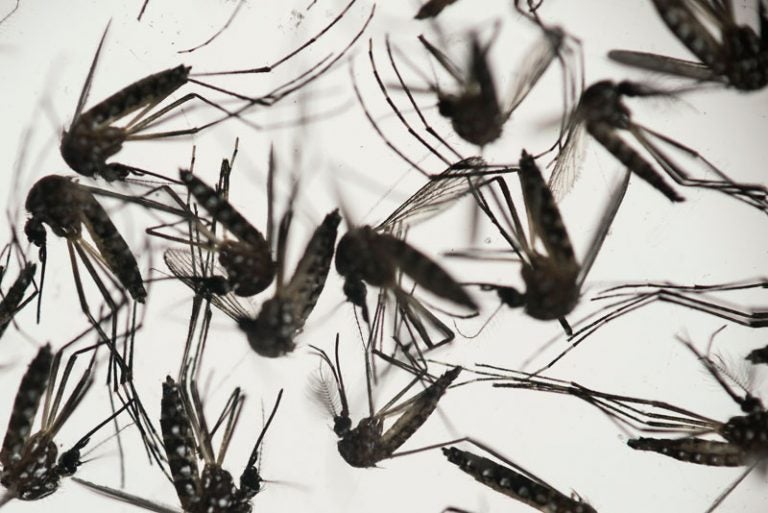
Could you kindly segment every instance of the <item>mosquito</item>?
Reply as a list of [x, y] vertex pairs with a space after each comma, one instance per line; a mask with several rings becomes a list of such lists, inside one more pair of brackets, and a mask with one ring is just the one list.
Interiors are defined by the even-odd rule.
[[436, 46], [421, 35], [419, 40], [431, 56], [454, 80], [458, 86], [459, 93], [449, 93], [441, 90], [437, 84], [427, 81], [429, 89], [438, 96], [438, 113], [450, 120], [454, 131], [463, 139], [482, 148], [500, 138], [505, 124], [555, 60], [560, 61], [567, 90], [573, 95], [572, 102], [581, 94], [577, 84], [567, 82], [572, 76], [566, 66], [566, 61], [574, 51], [574, 40], [558, 27], [550, 27], [537, 22], [542, 31], [542, 37], [527, 54], [526, 62], [517, 74], [520, 78], [514, 82], [504, 101], [500, 101], [494, 82], [493, 74], [487, 57], [495, 37], [486, 45], [481, 44], [477, 35], [473, 32], [470, 37], [470, 58], [467, 73], [462, 73], [460, 68]]
[[[500, 137], [505, 123], [542, 77], [553, 61], [559, 61], [562, 69], [565, 92], [566, 111], [570, 111], [583, 88], [577, 73], [570, 69], [574, 55], [580, 55], [579, 42], [557, 27], [546, 26], [537, 19], [531, 18], [543, 32], [542, 38], [529, 53], [529, 57], [518, 75], [522, 78], [515, 81], [503, 102], [499, 100], [487, 55], [496, 37], [496, 33], [486, 45], [481, 44], [477, 35], [473, 33], [470, 38], [471, 56], [467, 74], [451, 61], [449, 57], [422, 35], [418, 39], [428, 52], [458, 85], [459, 93], [444, 92], [437, 84], [427, 77], [399, 51], [400, 58], [420, 76], [427, 85], [427, 91], [438, 95], [438, 109], [441, 115], [449, 119], [455, 132], [466, 141], [481, 147], [491, 143]], [[406, 84], [394, 58], [391, 44], [387, 38], [386, 45], [389, 62], [398, 79], [399, 86], [405, 93], [426, 131], [459, 158], [464, 157], [448, 144], [429, 124], [413, 98], [412, 88]], [[381, 78], [369, 42], [369, 58], [374, 76], [384, 97], [401, 122], [420, 143], [446, 163], [450, 164], [449, 160], [442, 156], [417, 133], [406, 120], [391, 98]]]
[[[509, 381], [493, 383], [494, 387], [527, 389], [572, 395], [596, 407], [621, 426], [643, 433], [657, 433], [682, 436], [675, 438], [640, 437], [628, 439], [628, 445], [635, 450], [650, 451], [683, 461], [701, 465], [724, 467], [748, 466], [747, 470], [717, 498], [708, 511], [712, 512], [754, 468], [768, 456], [768, 412], [761, 401], [741, 386], [743, 393], [738, 393], [726, 380], [719, 366], [708, 357], [701, 354], [688, 341], [680, 340], [701, 362], [705, 368], [740, 408], [743, 413], [723, 421], [712, 419], [666, 402], [606, 393], [593, 390], [576, 383], [547, 378], [531, 378], [529, 374], [518, 373], [488, 365], [481, 366], [492, 370], [485, 374], [492, 380]], [[723, 441], [700, 438], [704, 434], [718, 435]], [[503, 370], [505, 374], [494, 374]]]
[[[196, 351], [190, 350], [198, 318], [197, 314], [200, 303], [194, 303], [184, 358], [180, 372], [180, 383], [168, 376], [162, 386], [161, 415], [160, 423], [171, 480], [176, 490], [181, 509], [185, 513], [248, 513], [252, 511], [251, 501], [262, 489], [263, 479], [260, 474], [259, 465], [261, 443], [277, 412], [282, 396], [282, 389], [278, 394], [275, 404], [252, 450], [245, 468], [236, 484], [230, 472], [222, 467], [233, 435], [241, 415], [245, 397], [239, 387], [232, 392], [213, 427], [209, 427], [197, 386], [197, 376], [210, 324], [211, 312], [208, 305], [200, 328]], [[78, 483], [108, 497], [149, 510], [162, 513], [179, 513], [177, 509], [160, 505], [136, 495], [76, 478]], [[224, 426], [221, 443], [217, 452], [213, 446], [213, 437], [220, 426]], [[202, 459], [203, 469], [199, 468], [198, 459]]]
[[[685, 200], [653, 165], [621, 136], [621, 131], [627, 131], [674, 182], [685, 187], [695, 187], [714, 190], [733, 197], [763, 211], [768, 211], [768, 189], [763, 185], [741, 184], [733, 181], [698, 152], [670, 138], [633, 121], [630, 111], [622, 101], [624, 97], [646, 98], [659, 97], [673, 98], [673, 92], [630, 81], [616, 82], [605, 80], [594, 83], [585, 90], [568, 123], [566, 140], [576, 145], [580, 138], [581, 130], [585, 130], [619, 161], [674, 203]], [[702, 179], [692, 178], [674, 162], [654, 140], [659, 141], [702, 162], [717, 179]], [[549, 181], [562, 190], [569, 188], [575, 176], [573, 162], [567, 162], [566, 156], [575, 156], [578, 152], [569, 147], [558, 159], [563, 159], [563, 166], [557, 165]]]
[[[334, 418], [334, 431], [340, 439], [337, 444], [339, 453], [348, 464], [354, 467], [364, 468], [376, 466], [380, 461], [416, 452], [419, 449], [402, 452], [396, 452], [427, 420], [436, 408], [440, 399], [461, 371], [462, 367], [454, 367], [436, 379], [423, 390], [408, 400], [395, 404], [406, 392], [424, 376], [419, 375], [387, 404], [377, 412], [373, 412], [373, 403], [370, 394], [370, 376], [367, 372], [370, 416], [361, 419], [353, 429], [339, 361], [339, 338], [337, 334], [335, 345], [335, 364], [323, 350], [313, 347], [323, 363], [327, 365], [333, 378], [333, 383], [323, 380], [321, 375], [315, 391]], [[385, 432], [384, 427], [385, 418], [400, 415]], [[337, 397], [341, 407], [338, 413], [336, 407]], [[368, 357], [366, 353], [366, 365], [368, 370]]]
[[[41, 499], [53, 493], [59, 488], [62, 478], [72, 476], [81, 464], [81, 452], [96, 432], [110, 422], [131, 405], [130, 401], [108, 418], [92, 429], [69, 449], [60, 455], [54, 438], [81, 403], [93, 383], [93, 373], [97, 349], [103, 342], [75, 351], [68, 359], [60, 377], [59, 372], [63, 352], [91, 330], [87, 330], [53, 354], [50, 344], [41, 347], [22, 378], [17, 392], [8, 426], [0, 454], [0, 483], [7, 489], [0, 499], [0, 506], [13, 499], [28, 501]], [[89, 352], [93, 353], [86, 368], [68, 396], [64, 397], [65, 388], [78, 357]], [[36, 433], [30, 434], [42, 400], [43, 406], [41, 428]]]
[[[502, 304], [512, 308], [524, 307], [526, 315], [539, 320], [559, 320], [566, 333], [570, 332], [570, 326], [565, 318], [575, 307], [580, 299], [582, 286], [596, 258], [621, 204], [628, 184], [628, 173], [612, 195], [582, 263], [577, 261], [558, 207], [550, 190], [532, 156], [523, 150], [518, 173], [529, 223], [527, 239], [507, 184], [500, 178], [493, 180], [490, 197], [495, 205], [504, 211], [501, 221], [492, 208], [492, 204], [482, 191], [476, 191], [476, 198], [481, 209], [495, 226], [522, 263], [521, 274], [526, 289], [523, 293], [510, 286], [502, 286], [484, 283], [471, 283], [485, 290], [496, 290]], [[543, 255], [536, 247], [538, 241], [547, 253]]]
[[[743, 310], [727, 303], [706, 298], [706, 293], [723, 292], [767, 288], [768, 284], [765, 280], [747, 282], [687, 286], [668, 283], [624, 284], [604, 290], [592, 299], [594, 301], [617, 300], [584, 319], [589, 321], [569, 335], [570, 345], [553, 360], [537, 372], [537, 374], [551, 367], [595, 332], [603, 326], [625, 315], [652, 303], [659, 302], [669, 303], [705, 313], [732, 322], [748, 327], [759, 328], [768, 326], [768, 311], [760, 309], [752, 310]], [[597, 314], [607, 310], [602, 316]], [[759, 358], [759, 353], [754, 357]]]
[[[560, 492], [553, 486], [502, 455], [496, 451], [476, 441], [467, 440], [504, 463], [500, 464], [493, 460], [455, 447], [442, 448], [443, 453], [449, 461], [479, 482], [503, 494], [545, 513], [558, 512], [585, 513], [596, 513], [596, 510], [577, 495], [569, 496]], [[463, 512], [455, 508], [448, 508], [444, 511]]]
[[[99, 176], [108, 181], [124, 180], [131, 174], [140, 176], [149, 175], [167, 179], [152, 172], [116, 162], [108, 163], [107, 160], [119, 152], [125, 142], [137, 140], [153, 140], [194, 134], [232, 117], [236, 117], [253, 105], [268, 107], [320, 77], [344, 56], [366, 29], [375, 12], [375, 5], [362, 28], [348, 45], [337, 55], [330, 54], [307, 71], [261, 97], [253, 98], [206, 83], [194, 77], [222, 75], [269, 73], [308, 47], [341, 20], [357, 0], [351, 0], [331, 22], [317, 34], [292, 52], [268, 65], [257, 68], [192, 74], [190, 66], [180, 65], [148, 76], [131, 84], [84, 112], [97, 63], [109, 26], [104, 30], [79, 98], [71, 125], [62, 135], [60, 149], [63, 159], [76, 172], [88, 177]], [[180, 130], [147, 132], [167, 118], [181, 106], [195, 99], [224, 113], [223, 117], [203, 125]], [[187, 83], [193, 83], [245, 101], [246, 105], [233, 113], [198, 93], [189, 93], [165, 106], [155, 110], [162, 102]], [[134, 115], [124, 127], [115, 126], [116, 121]]]
[[611, 59], [620, 63], [650, 71], [691, 79], [701, 82], [716, 82], [744, 91], [760, 90], [768, 84], [768, 18], [763, 0], [756, 0], [756, 12], [760, 28], [759, 36], [750, 26], [737, 24], [733, 1], [685, 0], [652, 0], [662, 20], [680, 41], [696, 57], [695, 61], [678, 59], [656, 54], [626, 50], [612, 50], [608, 55]]
[[[250, 304], [239, 300], [230, 286], [233, 282], [230, 262], [245, 270], [249, 270], [244, 259], [238, 260], [238, 254], [227, 260], [219, 253], [219, 263], [225, 268], [227, 285], [223, 287], [221, 282], [212, 280], [217, 277], [205, 275], [215, 266], [196, 261], [194, 252], [172, 248], [165, 252], [164, 258], [172, 274], [195, 290], [200, 287], [202, 278], [207, 285], [216, 285], [217, 290], [208, 289], [210, 299], [214, 305], [235, 320], [247, 336], [250, 345], [258, 354], [268, 357], [279, 357], [293, 351], [296, 346], [294, 340], [303, 328], [323, 289], [331, 264], [340, 216], [336, 209], [327, 214], [322, 222], [314, 231], [291, 278], [286, 280], [286, 246], [293, 215], [293, 205], [297, 190], [295, 186], [289, 200], [289, 207], [283, 215], [275, 237], [273, 233], [273, 197], [275, 162], [271, 152], [268, 179], [268, 231], [266, 240], [226, 202], [223, 195], [206, 186], [205, 195], [195, 186], [190, 186], [190, 190], [213, 217], [239, 238], [241, 249], [251, 239], [258, 240], [264, 256], [259, 258], [272, 262], [269, 246], [273, 243], [275, 257], [271, 276], [277, 275], [277, 284], [274, 296], [263, 303], [258, 313], [253, 312]], [[261, 276], [261, 266], [255, 274]]]

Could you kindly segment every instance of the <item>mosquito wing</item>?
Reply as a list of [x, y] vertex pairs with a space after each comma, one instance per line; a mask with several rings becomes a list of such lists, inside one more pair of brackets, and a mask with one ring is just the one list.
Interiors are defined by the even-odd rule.
[[256, 318], [255, 307], [245, 298], [240, 298], [231, 292], [217, 293], [211, 291], [209, 285], [211, 278], [226, 276], [226, 272], [216, 264], [211, 263], [213, 275], [206, 274], [200, 267], [201, 263], [189, 250], [172, 248], [165, 251], [164, 256], [164, 261], [173, 275], [194, 291], [203, 295], [210, 299], [211, 303], [235, 321], [245, 318]]
[[388, 231], [392, 226], [399, 224], [417, 224], [435, 216], [451, 206], [457, 200], [483, 185], [483, 177], [477, 175], [477, 171], [487, 166], [480, 157], [471, 157], [454, 164], [424, 185], [395, 210], [390, 215], [387, 219], [377, 226], [376, 230]]

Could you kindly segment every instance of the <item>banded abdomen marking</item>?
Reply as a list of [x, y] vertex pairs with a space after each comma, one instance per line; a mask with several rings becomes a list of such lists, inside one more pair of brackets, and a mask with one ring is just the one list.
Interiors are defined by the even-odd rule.
[[163, 385], [163, 392], [161, 404], [161, 429], [163, 437], [163, 443], [174, 485], [183, 509], [187, 511], [194, 511], [200, 500], [200, 477], [197, 464], [196, 443], [193, 429], [182, 400], [180, 388], [169, 375]]
[[693, 12], [679, 0], [652, 0], [663, 21], [682, 43], [705, 64], [718, 74], [724, 73], [722, 50], [720, 44], [698, 20]]
[[642, 437], [628, 440], [628, 444], [632, 449], [656, 452], [681, 461], [710, 466], [741, 466], [747, 464], [747, 454], [740, 448], [733, 443], [706, 440], [693, 437], [689, 437], [678, 439], [662, 439]]

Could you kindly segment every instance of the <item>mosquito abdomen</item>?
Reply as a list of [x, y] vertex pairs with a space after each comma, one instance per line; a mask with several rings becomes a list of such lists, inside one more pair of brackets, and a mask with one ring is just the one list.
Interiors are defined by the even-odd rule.
[[747, 454], [735, 444], [689, 437], [677, 439], [663, 439], [642, 437], [628, 440], [628, 444], [632, 449], [655, 452], [686, 462], [710, 466], [741, 466], [747, 464]]
[[197, 462], [196, 447], [193, 429], [181, 397], [181, 392], [179, 387], [169, 375], [163, 385], [163, 392], [161, 404], [161, 429], [163, 437], [163, 442], [174, 485], [183, 509], [187, 511], [194, 511], [195, 506], [199, 501], [200, 480]]
[[671, 201], [680, 202], [684, 200], [645, 159], [619, 136], [609, 124], [601, 122], [589, 122], [586, 127], [590, 134], [616, 158], [629, 169], [662, 193]]
[[47, 344], [40, 349], [23, 376], [17, 392], [0, 455], [0, 462], [4, 470], [19, 460], [25, 443], [29, 436], [42, 397], [45, 392], [48, 383], [53, 357], [50, 345]]
[[34, 279], [36, 271], [36, 264], [28, 263], [21, 271], [19, 275], [11, 286], [0, 304], [0, 338], [2, 336], [12, 320], [22, 300], [27, 289]]
[[684, 45], [705, 64], [718, 74], [723, 73], [722, 56], [719, 44], [707, 30], [696, 18], [693, 12], [679, 0], [652, 0], [663, 21]]
[[537, 482], [513, 470], [488, 459], [453, 447], [441, 449], [449, 461], [481, 483], [501, 493], [544, 512], [592, 513], [596, 511], [588, 504], [572, 499], [553, 489]]

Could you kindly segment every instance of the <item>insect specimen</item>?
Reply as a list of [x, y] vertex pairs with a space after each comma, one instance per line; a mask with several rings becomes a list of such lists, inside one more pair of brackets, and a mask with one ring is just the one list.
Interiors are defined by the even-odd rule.
[[[442, 451], [449, 461], [481, 483], [499, 492], [545, 513], [554, 512], [593, 513], [597, 511], [578, 497], [570, 497], [558, 491], [545, 481], [491, 449], [475, 441], [471, 442], [504, 462], [507, 466], [498, 463], [492, 460], [455, 447], [443, 448]], [[459, 511], [454, 508], [450, 508], [445, 511]]]
[[[268, 179], [268, 230], [266, 239], [241, 216], [225, 199], [223, 191], [216, 192], [198, 180], [190, 186], [192, 174], [182, 174], [182, 178], [190, 187], [190, 191], [214, 218], [238, 237], [239, 241], [223, 248], [236, 248], [230, 255], [221, 255], [222, 242], [219, 246], [219, 262], [226, 271], [226, 286], [212, 292], [209, 296], [213, 304], [237, 321], [238, 325], [246, 334], [250, 345], [260, 356], [279, 357], [295, 349], [294, 337], [302, 330], [322, 291], [329, 271], [340, 218], [337, 210], [331, 211], [314, 231], [290, 280], [285, 280], [286, 255], [285, 250], [293, 213], [294, 190], [278, 230], [277, 237], [273, 237], [272, 218], [272, 195], [275, 165], [271, 154]], [[173, 274], [195, 290], [199, 289], [201, 277], [210, 285], [224, 285], [220, 281], [212, 282], [213, 276], [207, 276], [195, 261], [193, 253], [185, 250], [169, 249], [164, 256], [166, 263]], [[236, 289], [230, 285], [243, 282], [243, 277], [266, 287], [276, 273], [277, 277], [275, 296], [263, 303], [258, 315], [251, 311], [250, 304], [243, 303], [235, 297]], [[274, 264], [269, 247], [273, 240], [276, 247]], [[223, 166], [221, 171], [228, 171], [228, 166]], [[256, 261], [257, 265], [249, 264], [248, 261]]]
[[[506, 209], [502, 218], [508, 226], [503, 226], [483, 191], [476, 191], [476, 197], [481, 209], [496, 227], [522, 263], [521, 275], [526, 287], [523, 293], [512, 287], [478, 283], [484, 290], [496, 290], [503, 304], [513, 308], [523, 306], [527, 315], [540, 320], [559, 320], [566, 330], [570, 330], [565, 316], [573, 310], [580, 298], [582, 286], [594, 262], [621, 203], [628, 183], [628, 174], [614, 192], [581, 264], [576, 259], [567, 230], [564, 225], [557, 205], [532, 156], [523, 150], [518, 173], [529, 222], [529, 236], [527, 240], [508, 186], [501, 178], [494, 179], [489, 193], [494, 204]], [[537, 240], [541, 243], [547, 254], [540, 253], [536, 248]], [[503, 200], [499, 198], [496, 189], [501, 193]]]
[[[63, 159], [75, 171], [87, 177], [100, 176], [108, 181], [125, 180], [129, 174], [158, 176], [153, 172], [116, 162], [108, 163], [107, 160], [119, 152], [125, 142], [136, 140], [149, 140], [190, 135], [242, 113], [253, 105], [270, 106], [318, 78], [339, 61], [362, 34], [373, 16], [375, 5], [360, 31], [342, 52], [334, 56], [328, 56], [305, 72], [261, 97], [250, 97], [206, 83], [195, 77], [220, 75], [268, 73], [287, 61], [309, 46], [342, 19], [357, 0], [351, 0], [340, 14], [315, 36], [295, 50], [269, 65], [250, 69], [191, 74], [191, 66], [180, 65], [148, 76], [131, 84], [89, 109], [84, 111], [97, 63], [107, 32], [102, 36], [80, 96], [70, 128], [62, 134], [60, 149]], [[165, 119], [179, 107], [195, 99], [224, 112], [224, 117], [196, 127], [171, 131], [147, 132]], [[245, 101], [246, 105], [233, 112], [197, 93], [189, 93], [152, 113], [156, 107], [187, 83], [193, 83]], [[130, 115], [135, 115], [124, 127], [115, 126], [116, 122]]]
[[[0, 483], [7, 489], [0, 499], [0, 506], [15, 498], [26, 501], [41, 499], [55, 492], [60, 485], [61, 478], [73, 475], [81, 464], [80, 455], [93, 434], [130, 406], [129, 402], [107, 419], [91, 430], [70, 448], [59, 456], [54, 438], [82, 401], [92, 384], [96, 350], [103, 342], [76, 351], [68, 359], [60, 378], [59, 374], [62, 352], [87, 334], [87, 330], [53, 354], [49, 344], [41, 347], [25, 373], [18, 388], [7, 430], [0, 453]], [[64, 400], [64, 391], [78, 356], [92, 351], [89, 363], [68, 397]], [[41, 428], [35, 434], [30, 434], [42, 400], [43, 406]]]
[[[767, 211], [768, 190], [762, 185], [739, 184], [733, 181], [696, 151], [684, 145], [633, 121], [629, 110], [622, 101], [622, 97], [670, 97], [672, 92], [629, 81], [615, 82], [607, 80], [594, 83], [585, 90], [569, 122], [567, 139], [575, 144], [580, 138], [579, 131], [584, 129], [620, 162], [660, 192], [671, 201], [678, 202], [685, 200], [651, 163], [621, 137], [620, 131], [627, 131], [651, 156], [669, 177], [681, 186], [712, 189], [736, 198], [762, 211]], [[684, 153], [701, 161], [717, 179], [693, 179], [676, 164], [654, 140], [658, 140]], [[567, 175], [573, 163], [564, 163], [563, 167], [556, 167], [551, 178], [551, 183], [560, 183], [559, 188], [564, 189], [569, 187]], [[574, 155], [579, 153], [571, 149], [561, 155]]]
[[[657, 433], [681, 435], [675, 438], [661, 438], [645, 437], [631, 438], [627, 443], [632, 449], [656, 452], [675, 459], [696, 464], [712, 466], [748, 466], [746, 472], [718, 498], [708, 511], [719, 505], [738, 483], [762, 461], [768, 456], [768, 413], [760, 399], [745, 390], [740, 395], [729, 385], [719, 367], [708, 357], [702, 356], [688, 341], [683, 341], [684, 345], [700, 360], [706, 369], [725, 391], [740, 407], [743, 413], [724, 421], [712, 419], [666, 402], [606, 393], [590, 389], [574, 382], [567, 382], [550, 378], [532, 378], [528, 375], [488, 365], [482, 366], [492, 371], [479, 373], [504, 382], [493, 383], [494, 387], [527, 389], [572, 395], [596, 407], [612, 419], [631, 429], [645, 433]], [[724, 441], [706, 439], [699, 436], [712, 433], [718, 436]], [[505, 374], [495, 374], [502, 369]]]
[[[313, 347], [332, 374], [335, 383], [331, 384], [321, 379], [317, 384], [315, 391], [334, 418], [334, 431], [340, 439], [337, 445], [339, 453], [348, 464], [354, 467], [374, 467], [378, 462], [401, 455], [396, 452], [427, 420], [450, 385], [462, 371], [461, 367], [455, 367], [447, 371], [410, 399], [398, 404], [393, 404], [410, 388], [420, 380], [420, 375], [390, 402], [374, 414], [370, 383], [368, 384], [370, 416], [361, 419], [356, 427], [352, 427], [348, 403], [339, 361], [339, 338], [337, 334], [335, 346], [335, 364], [323, 350]], [[396, 421], [385, 431], [384, 422], [385, 418], [400, 414]], [[338, 397], [341, 407], [337, 413], [334, 397]], [[366, 377], [370, 382], [370, 374]]]
[[760, 90], [768, 84], [768, 18], [764, 1], [757, 0], [755, 4], [760, 30], [759, 36], [750, 26], [737, 24], [734, 3], [730, 1], [688, 0], [653, 0], [654, 5], [664, 23], [699, 61], [689, 61], [650, 53], [625, 50], [612, 50], [607, 56], [620, 63], [647, 70], [705, 82], [719, 82], [743, 91]]
[[747, 355], [746, 359], [755, 365], [760, 364], [768, 364], [768, 346], [756, 349], [752, 351]]
[[[411, 66], [427, 85], [428, 91], [437, 95], [439, 113], [451, 121], [454, 131], [466, 141], [482, 147], [495, 141], [500, 137], [505, 123], [539, 81], [554, 60], [559, 61], [562, 68], [565, 92], [566, 109], [569, 112], [583, 88], [575, 66], [569, 62], [580, 52], [576, 48], [579, 42], [559, 28], [546, 26], [534, 18], [533, 20], [543, 32], [542, 38], [528, 54], [528, 58], [503, 102], [499, 99], [487, 55], [495, 35], [487, 45], [482, 45], [476, 33], [470, 35], [470, 61], [467, 74], [435, 45], [420, 35], [419, 40], [428, 52], [458, 85], [459, 93], [444, 92], [438, 85], [422, 74], [416, 66]], [[390, 63], [402, 88], [427, 131], [460, 158], [459, 154], [445, 142], [427, 122], [413, 98], [410, 87], [405, 83], [394, 59], [391, 45], [387, 39], [387, 51]], [[388, 103], [403, 124], [416, 136], [414, 131], [391, 99], [381, 79], [369, 45], [369, 59], [377, 82]], [[418, 140], [434, 153], [434, 151], [419, 135]], [[403, 56], [406, 63], [411, 63]]]
[[[233, 293], [240, 296], [252, 296], [262, 291], [270, 285], [274, 278], [276, 270], [276, 265], [272, 258], [270, 247], [274, 241], [265, 239], [264, 235], [244, 218], [229, 202], [225, 196], [227, 191], [218, 192], [188, 171], [180, 170], [180, 179], [187, 187], [190, 193], [205, 210], [238, 240], [224, 240], [217, 245], [219, 263], [227, 272], [228, 282]], [[271, 200], [269, 200], [270, 210], [267, 223], [271, 223]], [[269, 176], [271, 188], [272, 172]], [[273, 232], [270, 225], [269, 232]]]
[[[278, 394], [275, 405], [258, 437], [237, 485], [230, 473], [222, 467], [231, 440], [240, 418], [245, 398], [239, 387], [232, 392], [213, 428], [209, 428], [197, 386], [197, 373], [208, 333], [211, 314], [210, 309], [206, 308], [195, 352], [189, 350], [197, 323], [197, 314], [191, 317], [184, 359], [180, 373], [182, 380], [178, 383], [168, 375], [162, 386], [161, 415], [160, 423], [171, 480], [176, 490], [182, 512], [187, 513], [251, 513], [251, 499], [261, 491], [263, 480], [258, 469], [259, 449], [266, 433], [275, 416], [282, 397], [282, 389]], [[77, 482], [103, 495], [149, 510], [163, 513], [178, 512], [138, 496], [77, 478]], [[221, 444], [217, 452], [213, 447], [213, 435], [220, 425], [225, 425]], [[202, 471], [198, 465], [198, 455], [203, 461]]]
[[[135, 257], [104, 209], [89, 190], [68, 178], [56, 175], [48, 175], [35, 183], [28, 193], [25, 207], [30, 216], [25, 226], [25, 233], [29, 241], [40, 248], [39, 255], [43, 267], [42, 289], [47, 258], [45, 223], [58, 236], [66, 239], [79, 300], [82, 311], [97, 330], [101, 329], [91, 312], [82, 285], [77, 263], [78, 256], [99, 289], [113, 316], [112, 339], [116, 338], [118, 306], [110, 294], [92, 262], [92, 257], [114, 275], [121, 288], [127, 291], [136, 303], [143, 303], [147, 295]], [[83, 237], [83, 224], [95, 245], [94, 249]], [[41, 302], [38, 298], [38, 317]], [[102, 338], [109, 339], [103, 332]]]

